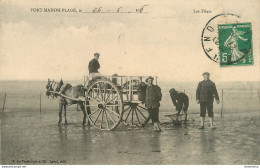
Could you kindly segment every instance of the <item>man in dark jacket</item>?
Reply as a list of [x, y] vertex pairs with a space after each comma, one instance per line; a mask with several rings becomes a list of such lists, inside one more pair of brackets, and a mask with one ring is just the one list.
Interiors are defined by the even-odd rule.
[[211, 128], [214, 129], [215, 129], [214, 125], [213, 124], [213, 116], [214, 118], [213, 111], [213, 104], [214, 96], [218, 105], [220, 103], [219, 98], [217, 90], [214, 82], [213, 82], [209, 79], [210, 75], [208, 72], [204, 72], [206, 73], [203, 73], [204, 80], [199, 83], [196, 92], [196, 100], [199, 105], [200, 103], [200, 110], [201, 124], [200, 129], [204, 129], [204, 125], [206, 110], [207, 109], [210, 120]]
[[100, 67], [99, 61], [98, 61], [100, 54], [99, 53], [95, 53], [94, 56], [94, 58], [90, 61], [88, 66], [89, 74], [94, 73], [99, 73], [98, 70]]
[[145, 105], [148, 110], [149, 115], [150, 116], [146, 119], [145, 124], [148, 123], [148, 122], [151, 118], [154, 125], [154, 130], [157, 131], [161, 131], [159, 124], [159, 112], [160, 102], [162, 97], [161, 88], [158, 86], [153, 84], [153, 82], [154, 78], [150, 76], [146, 79], [146, 81], [148, 84], [146, 90], [145, 101]]
[[187, 122], [187, 113], [189, 105], [189, 99], [187, 95], [183, 92], [179, 92], [177, 91], [173, 88], [169, 90], [170, 96], [172, 100], [172, 102], [176, 108], [177, 114], [177, 122], [181, 111], [183, 110], [185, 114], [185, 122]]

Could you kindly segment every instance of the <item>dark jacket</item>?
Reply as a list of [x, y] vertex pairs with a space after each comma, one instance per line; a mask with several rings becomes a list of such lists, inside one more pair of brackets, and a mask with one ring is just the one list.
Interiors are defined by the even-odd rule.
[[220, 100], [219, 99], [218, 93], [216, 88], [215, 83], [210, 80], [205, 81], [204, 79], [203, 81], [201, 81], [198, 85], [196, 92], [196, 100], [199, 100], [201, 102], [213, 102], [214, 98], [214, 96], [216, 100]]
[[160, 102], [162, 97], [161, 88], [159, 86], [155, 85], [150, 85], [152, 86], [147, 86], [146, 91], [145, 102], [145, 106], [148, 108], [155, 108], [160, 107], [160, 103], [158, 102]]
[[94, 58], [95, 59], [92, 59], [89, 63], [88, 67], [89, 71], [89, 75], [91, 73], [98, 73], [98, 69], [100, 68], [100, 65], [98, 60]]
[[177, 104], [183, 102], [184, 102], [188, 100], [189, 99], [187, 95], [185, 93], [176, 91], [170, 90], [170, 94], [172, 101], [172, 102], [175, 106], [176, 107], [180, 106]]

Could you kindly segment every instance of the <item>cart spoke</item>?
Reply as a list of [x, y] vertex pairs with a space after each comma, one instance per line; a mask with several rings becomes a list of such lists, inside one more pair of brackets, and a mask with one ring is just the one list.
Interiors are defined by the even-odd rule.
[[101, 102], [93, 98], [88, 96], [88, 98], [90, 98], [92, 100], [97, 101], [95, 102], [99, 103]]
[[134, 112], [133, 108], [131, 108], [132, 113], [132, 117], [131, 122], [132, 120], [132, 127], [134, 124], [133, 125]]
[[115, 104], [117, 105], [106, 105], [106, 107], [120, 107], [122, 105], [119, 104]]
[[[99, 94], [94, 88], [90, 89], [93, 91], [93, 97], [95, 97], [95, 92], [96, 94], [96, 98], [98, 98], [101, 102], [99, 95]], [[94, 87], [96, 85], [95, 83]]]
[[143, 109], [146, 110], [147, 110], [147, 109], [139, 105], [137, 106]]
[[105, 87], [104, 85], [104, 94], [103, 101], [107, 100], [106, 99], [106, 93], [107, 83], [104, 83]]
[[138, 108], [136, 108], [141, 115], [142, 115], [144, 119], [147, 119], [143, 114]]
[[118, 95], [113, 98], [108, 102], [105, 104], [108, 104], [114, 100], [116, 98], [118, 98]]
[[125, 110], [124, 109], [123, 113], [126, 111], [130, 108], [132, 107], [130, 106]]
[[115, 122], [108, 110], [106, 110], [113, 123], [115, 124]]
[[103, 101], [103, 97], [101, 85], [101, 82], [98, 82], [98, 86], [99, 92], [101, 96], [101, 100]]
[[118, 116], [119, 117], [121, 116], [115, 111], [108, 108], [105, 108], [108, 110], [112, 112]]
[[111, 96], [112, 90], [114, 88], [111, 88], [108, 95], [107, 96], [106, 100], [104, 101], [107, 102], [110, 98], [110, 94]]
[[98, 115], [94, 123], [94, 125], [95, 125], [100, 115], [103, 110], [101, 110]]
[[129, 116], [131, 111], [133, 110], [131, 109], [130, 108], [129, 112], [126, 117], [125, 122], [126, 122]]
[[100, 129], [102, 129], [103, 120], [104, 114], [104, 110], [102, 110], [102, 115], [101, 120]]
[[107, 129], [109, 129], [109, 126], [107, 114], [106, 110], [104, 110], [105, 116], [106, 121]]
[[139, 118], [136, 108], [134, 109], [135, 111], [135, 113], [139, 124], [141, 124]]
[[99, 107], [98, 109], [89, 115], [90, 116], [94, 114], [100, 110]]

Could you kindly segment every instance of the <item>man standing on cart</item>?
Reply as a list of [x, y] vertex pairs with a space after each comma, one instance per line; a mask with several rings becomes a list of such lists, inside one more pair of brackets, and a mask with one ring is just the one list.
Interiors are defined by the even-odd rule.
[[157, 131], [161, 131], [159, 124], [159, 112], [160, 102], [162, 97], [161, 88], [158, 86], [153, 84], [153, 82], [154, 78], [150, 76], [146, 79], [146, 81], [148, 84], [147, 89], [146, 87], [145, 105], [148, 110], [149, 116], [144, 123], [143, 126], [148, 123], [148, 122], [151, 118], [154, 125], [154, 130]]

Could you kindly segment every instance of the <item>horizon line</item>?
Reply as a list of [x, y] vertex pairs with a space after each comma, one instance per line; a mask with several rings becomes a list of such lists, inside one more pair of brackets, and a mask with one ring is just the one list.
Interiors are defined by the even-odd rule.
[[[16, 81], [20, 82], [24, 81], [29, 82], [33, 82], [40, 81], [38, 82], [43, 81], [47, 81], [47, 78], [46, 80], [38, 79], [28, 79], [24, 80], [20, 79], [0, 79], [0, 83], [2, 80], [3, 82], [10, 81]], [[202, 80], [190, 81], [170, 81], [169, 81], [162, 80], [158, 82], [162, 82], [169, 83], [173, 82], [177, 83], [188, 82], [195, 82], [200, 81]], [[247, 80], [245, 81], [235, 80], [233, 81], [218, 81], [221, 82], [260, 82], [260, 80]], [[78, 79], [70, 79], [68, 80], [64, 80], [67, 81], [82, 81]]]

